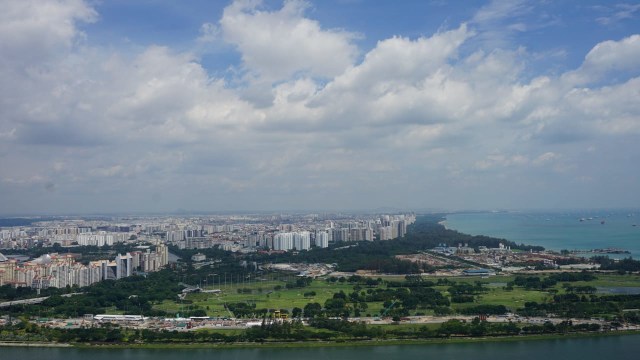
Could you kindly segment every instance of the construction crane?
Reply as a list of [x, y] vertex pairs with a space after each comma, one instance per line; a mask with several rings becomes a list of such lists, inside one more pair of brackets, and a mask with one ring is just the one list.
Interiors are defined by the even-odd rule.
[[386, 308], [384, 310], [381, 314], [381, 317], [383, 317], [387, 315], [387, 314], [397, 302], [399, 300], [393, 300], [393, 302]]

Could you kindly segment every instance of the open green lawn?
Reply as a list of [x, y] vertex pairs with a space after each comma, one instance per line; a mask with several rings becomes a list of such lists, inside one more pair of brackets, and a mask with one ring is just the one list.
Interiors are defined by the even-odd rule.
[[[316, 302], [322, 305], [337, 292], [342, 291], [348, 294], [354, 291], [355, 284], [344, 282], [328, 282], [321, 278], [313, 281], [310, 286], [302, 288], [286, 289], [286, 282], [279, 280], [266, 280], [231, 286], [222, 287], [222, 293], [217, 294], [209, 293], [198, 293], [188, 294], [186, 298], [191, 304], [167, 300], [153, 307], [170, 312], [179, 313], [188, 310], [190, 305], [205, 310], [209, 316], [220, 317], [229, 317], [233, 315], [224, 308], [224, 303], [243, 303], [256, 304], [256, 309], [286, 309], [290, 310], [296, 307], [302, 308], [309, 303]], [[452, 304], [454, 310], [481, 304], [502, 305], [513, 311], [524, 306], [525, 302], [533, 301], [538, 303], [551, 300], [553, 294], [547, 291], [526, 290], [517, 286], [512, 290], [505, 290], [506, 283], [513, 281], [514, 276], [495, 276], [488, 278], [458, 277], [448, 279], [457, 282], [466, 282], [472, 284], [482, 282], [487, 291], [479, 296], [477, 301], [472, 303]], [[571, 285], [578, 286], [587, 285], [597, 287], [640, 287], [640, 275], [598, 274], [596, 280], [589, 282], [575, 282]], [[382, 302], [369, 302], [366, 310], [361, 312], [361, 316], [371, 315], [376, 317], [384, 308]], [[551, 289], [560, 294], [565, 292], [561, 282]], [[446, 296], [449, 285], [434, 286]], [[431, 310], [418, 309], [411, 314], [418, 312], [430, 315]], [[239, 293], [238, 289], [251, 289], [251, 293]], [[361, 286], [360, 291], [367, 291], [367, 286]], [[304, 296], [310, 292], [315, 292], [315, 296]], [[399, 276], [395, 281], [404, 280]], [[428, 279], [434, 282], [438, 279]]]
[[122, 310], [118, 310], [115, 306], [111, 306], [113, 307], [106, 308], [104, 313], [106, 314], [115, 315], [120, 315], [124, 314], [124, 311]]
[[589, 282], [579, 282], [575, 284], [580, 285], [588, 285], [598, 287], [640, 287], [640, 275], [636, 274], [627, 274], [623, 275], [613, 274], [598, 274], [596, 280]]
[[538, 302], [542, 302], [550, 297], [549, 293], [538, 291], [530, 291], [518, 288], [515, 288], [511, 291], [506, 291], [501, 288], [492, 288], [487, 292], [479, 296], [479, 301], [472, 303], [452, 304], [452, 308], [457, 309], [483, 304], [492, 305], [503, 305], [512, 311], [514, 311], [518, 308], [524, 307], [524, 303], [532, 301]]
[[[303, 308], [308, 303], [316, 302], [323, 305], [326, 300], [333, 297], [333, 294], [341, 290], [347, 293], [353, 292], [353, 284], [342, 283], [338, 282], [329, 283], [322, 279], [316, 279], [308, 286], [303, 288], [285, 289], [286, 282], [275, 280], [247, 283], [237, 286], [222, 287], [222, 293], [217, 294], [209, 293], [193, 293], [187, 295], [186, 300], [192, 301], [192, 304], [177, 303], [167, 300], [160, 304], [153, 307], [170, 312], [178, 312], [183, 311], [190, 305], [197, 305], [206, 310], [209, 316], [227, 317], [231, 315], [224, 308], [224, 303], [243, 303], [256, 304], [256, 308], [279, 309], [292, 309], [296, 307]], [[251, 289], [252, 293], [239, 293], [237, 289]], [[315, 292], [315, 296], [304, 296], [304, 293]], [[370, 303], [371, 307], [376, 308], [375, 303]], [[279, 290], [274, 289], [279, 286]]]

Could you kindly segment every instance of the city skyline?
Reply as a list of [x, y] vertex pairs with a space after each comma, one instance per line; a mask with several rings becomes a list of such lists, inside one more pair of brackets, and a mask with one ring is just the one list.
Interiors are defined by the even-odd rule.
[[[63, 288], [69, 285], [87, 286], [96, 282], [158, 271], [169, 264], [169, 245], [179, 249], [197, 249], [202, 250], [215, 248], [240, 254], [266, 252], [310, 251], [314, 248], [328, 248], [330, 243], [351, 243], [395, 240], [404, 237], [408, 227], [417, 220], [414, 214], [378, 215], [344, 217], [294, 216], [278, 220], [274, 216], [220, 217], [154, 218], [138, 219], [133, 223], [122, 223], [120, 219], [102, 220], [50, 220], [34, 222], [26, 226], [0, 227], [0, 286], [8, 284], [44, 289], [51, 287]], [[80, 253], [69, 252], [88, 247], [94, 247], [96, 251], [113, 248], [117, 246], [128, 247], [126, 252], [115, 251], [115, 260], [110, 260], [91, 254], [88, 262]], [[1, 251], [6, 249], [10, 251], [47, 248], [53, 250], [32, 259], [27, 256], [3, 255]], [[192, 257], [198, 267], [212, 265], [220, 259], [215, 259], [205, 262], [206, 256], [199, 253]]]
[[106, 1], [1, 1], [0, 28], [0, 205], [1, 215], [140, 213], [282, 211], [286, 209], [341, 211], [390, 208], [401, 210], [634, 208], [640, 201], [640, 75], [640, 3], [591, 1], [541, 2], [519, 1], [471, 1], [464, 4], [437, 1], [369, 2], [354, 0], [304, 1]]

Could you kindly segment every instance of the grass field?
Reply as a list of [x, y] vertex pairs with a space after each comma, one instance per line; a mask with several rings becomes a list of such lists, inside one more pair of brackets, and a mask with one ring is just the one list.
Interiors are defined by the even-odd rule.
[[[295, 307], [303, 308], [306, 304], [316, 302], [322, 305], [336, 293], [342, 291], [348, 294], [354, 291], [354, 284], [346, 282], [328, 282], [321, 278], [315, 279], [308, 287], [287, 289], [285, 285], [287, 281], [295, 281], [295, 277], [290, 277], [282, 280], [266, 279], [225, 286], [221, 286], [221, 293], [192, 293], [187, 295], [186, 302], [181, 301], [177, 302], [167, 300], [153, 307], [172, 313], [182, 313], [190, 309], [197, 308], [205, 310], [208, 316], [219, 317], [233, 317], [231, 313], [225, 309], [225, 304], [234, 303], [242, 303], [255, 304], [257, 309], [286, 309], [290, 311]], [[548, 291], [526, 290], [517, 286], [510, 290], [506, 290], [505, 285], [513, 280], [515, 276], [494, 276], [489, 278], [455, 277], [448, 280], [469, 283], [482, 282], [486, 292], [478, 296], [474, 303], [452, 304], [454, 310], [481, 304], [498, 305], [503, 305], [512, 310], [523, 307], [525, 302], [531, 301], [540, 302], [549, 301], [554, 295]], [[640, 287], [640, 275], [598, 274], [596, 280], [588, 282], [576, 282], [571, 284], [576, 286], [585, 285], [597, 287]], [[382, 302], [370, 302], [367, 309], [360, 314], [376, 316], [384, 309]], [[565, 293], [561, 282], [551, 289], [558, 293]], [[446, 295], [449, 285], [434, 287]], [[430, 311], [418, 310], [411, 313], [421, 312], [429, 315]], [[367, 287], [361, 286], [361, 291], [366, 291]], [[315, 296], [304, 296], [313, 292]], [[239, 289], [245, 290], [240, 294]], [[397, 277], [395, 281], [403, 278]], [[380, 287], [386, 288], [385, 284]]]
[[[222, 287], [222, 292], [218, 294], [210, 293], [193, 293], [187, 295], [186, 299], [194, 303], [188, 304], [166, 300], [161, 304], [156, 305], [155, 308], [171, 312], [177, 312], [184, 311], [190, 305], [196, 305], [205, 310], [209, 316], [220, 317], [227, 317], [231, 315], [224, 307], [224, 303], [241, 303], [256, 304], [256, 308], [277, 309], [286, 309], [290, 310], [296, 307], [303, 308], [308, 303], [316, 302], [323, 305], [326, 300], [333, 297], [333, 294], [342, 291], [349, 293], [353, 291], [353, 284], [342, 283], [338, 282], [332, 283], [327, 282], [322, 279], [315, 279], [310, 286], [302, 288], [286, 289], [286, 281], [276, 280], [261, 281], [232, 286]], [[379, 311], [383, 304], [369, 303], [371, 311]], [[252, 293], [238, 293], [239, 289], [249, 289]], [[305, 296], [305, 293], [315, 292], [316, 296]]]

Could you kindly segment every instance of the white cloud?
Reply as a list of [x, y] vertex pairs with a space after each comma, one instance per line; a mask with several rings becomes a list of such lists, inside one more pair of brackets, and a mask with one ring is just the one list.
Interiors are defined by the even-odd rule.
[[640, 58], [640, 34], [635, 34], [618, 41], [610, 40], [602, 42], [593, 47], [586, 56], [584, 61], [580, 68], [574, 71], [569, 72], [562, 77], [566, 82], [574, 86], [578, 86], [595, 82], [602, 80], [606, 76], [615, 76], [620, 72], [631, 72], [636, 74], [640, 74], [640, 64], [636, 59]]
[[349, 69], [335, 79], [334, 84], [328, 87], [346, 88], [378, 86], [371, 89], [372, 92], [383, 93], [387, 90], [392, 90], [394, 84], [414, 84], [416, 79], [420, 80], [440, 69], [457, 56], [458, 49], [463, 42], [473, 35], [472, 31], [468, 31], [467, 26], [463, 24], [457, 29], [438, 33], [430, 37], [422, 37], [415, 40], [398, 37], [380, 41], [374, 49], [367, 53], [362, 63]]
[[204, 43], [217, 41], [221, 35], [221, 31], [219, 27], [215, 24], [211, 23], [203, 23], [200, 29], [200, 35], [197, 39], [198, 42], [204, 42]]
[[493, 49], [504, 48], [509, 48], [513, 40], [513, 34], [523, 32], [527, 30], [541, 26], [543, 22], [539, 21], [532, 23], [524, 16], [530, 13], [533, 6], [528, 1], [522, 0], [507, 1], [501, 0], [492, 0], [478, 10], [474, 15], [470, 21], [470, 25], [479, 30], [478, 41], [485, 48]]
[[640, 4], [635, 4], [619, 3], [612, 7], [600, 6], [597, 7], [597, 10], [604, 11], [606, 15], [597, 18], [596, 21], [602, 25], [610, 25], [615, 24], [621, 21], [632, 19], [636, 17], [636, 13], [640, 12]]
[[90, 175], [100, 177], [112, 177], [121, 175], [123, 172], [123, 166], [121, 165], [115, 165], [110, 167], [93, 169], [89, 171]]
[[510, 155], [498, 154], [500, 153], [488, 155], [485, 159], [476, 162], [474, 167], [479, 170], [486, 170], [491, 169], [497, 167], [502, 167], [521, 166], [529, 164], [529, 159], [526, 157], [518, 154], [509, 156]]
[[638, 99], [640, 99], [640, 77], [630, 79], [624, 83], [595, 89], [583, 89], [570, 92], [566, 98], [567, 104], [572, 107], [570, 110], [573, 115], [581, 115], [583, 120], [590, 121], [599, 133], [618, 134], [636, 134], [640, 133], [640, 109], [638, 105]]
[[355, 34], [336, 29], [323, 29], [318, 22], [304, 17], [304, 11], [309, 6], [305, 1], [290, 0], [285, 2], [282, 8], [276, 11], [261, 10], [261, 1], [236, 1], [227, 7], [220, 22], [224, 38], [237, 47], [241, 54], [246, 69], [271, 82], [283, 79], [300, 72], [321, 77], [332, 77], [341, 73], [352, 64], [357, 54], [357, 48], [352, 44]]
[[457, 61], [457, 50], [466, 39], [473, 35], [464, 24], [457, 29], [438, 33], [428, 38], [422, 37], [415, 40], [396, 37], [379, 42], [376, 47], [366, 54], [362, 63], [348, 69], [329, 83], [309, 102], [309, 106], [326, 109], [329, 118], [335, 123], [347, 117], [352, 122], [383, 125], [410, 123], [436, 123], [463, 113], [472, 95], [468, 85], [452, 76], [451, 63]]
[[546, 152], [535, 159], [533, 160], [533, 164], [538, 166], [552, 161], [558, 158], [559, 156], [558, 154], [551, 152]]
[[493, 0], [476, 12], [473, 18], [473, 22], [482, 24], [495, 22], [514, 17], [514, 16], [523, 13], [527, 8], [526, 1], [520, 0], [513, 1]]
[[82, 34], [75, 25], [78, 21], [91, 22], [96, 21], [97, 13], [82, 0], [63, 0], [54, 2], [33, 0], [23, 0], [19, 1], [3, 0], [0, 5], [2, 9], [0, 13], [0, 55], [3, 70], [8, 66], [22, 66], [27, 67], [32, 64], [69, 48]]
[[622, 70], [634, 70], [640, 68], [640, 66], [636, 60], [640, 54], [640, 35], [633, 35], [618, 41], [605, 41], [596, 45], [586, 56], [583, 67], [591, 67], [609, 71]]
[[[44, 2], [53, 17], [43, 19], [40, 8], [16, 6], [20, 25], [0, 29], [0, 41], [17, 32], [0, 56], [0, 158], [11, 173], [3, 176], [0, 192], [29, 198], [29, 185], [46, 195], [113, 200], [126, 193], [132, 206], [152, 196], [168, 209], [206, 207], [214, 201], [244, 207], [286, 207], [302, 198], [328, 207], [335, 200], [353, 202], [379, 196], [382, 202], [393, 198], [383, 194], [405, 191], [413, 204], [422, 204], [428, 189], [452, 187], [446, 194], [512, 186], [508, 180], [524, 185], [544, 183], [547, 177], [598, 178], [585, 159], [604, 153], [608, 143], [640, 134], [640, 78], [636, 76], [639, 35], [595, 45], [578, 69], [559, 76], [530, 76], [529, 58], [536, 55], [519, 46], [499, 49], [472, 46], [473, 52], [461, 51], [466, 45], [482, 43], [483, 30], [476, 23], [508, 17], [509, 7], [485, 8], [467, 25], [415, 38], [398, 36], [381, 40], [358, 61], [353, 32], [325, 28], [305, 15], [307, 3], [288, 0], [278, 11], [265, 10], [260, 2], [236, 1], [227, 7], [219, 24], [205, 23], [194, 46], [224, 38], [240, 51], [244, 73], [227, 81], [210, 75], [194, 51], [182, 51], [158, 45], [124, 51], [92, 45], [90, 36], [84, 42], [76, 22], [97, 20], [96, 12], [81, 1]], [[49, 44], [36, 57], [30, 49], [38, 40]], [[596, 82], [609, 73], [622, 74], [603, 85]], [[34, 40], [34, 33], [51, 30], [51, 36]], [[81, 200], [70, 200], [69, 206], [85, 206]], [[28, 67], [18, 67], [19, 59], [28, 59]], [[601, 166], [610, 166], [606, 158], [597, 162]], [[513, 30], [524, 30], [527, 26], [515, 24]], [[529, 11], [518, 2], [516, 11]], [[584, 156], [586, 148], [599, 149]], [[626, 145], [634, 154], [636, 145]], [[25, 191], [11, 193], [17, 187]]]

